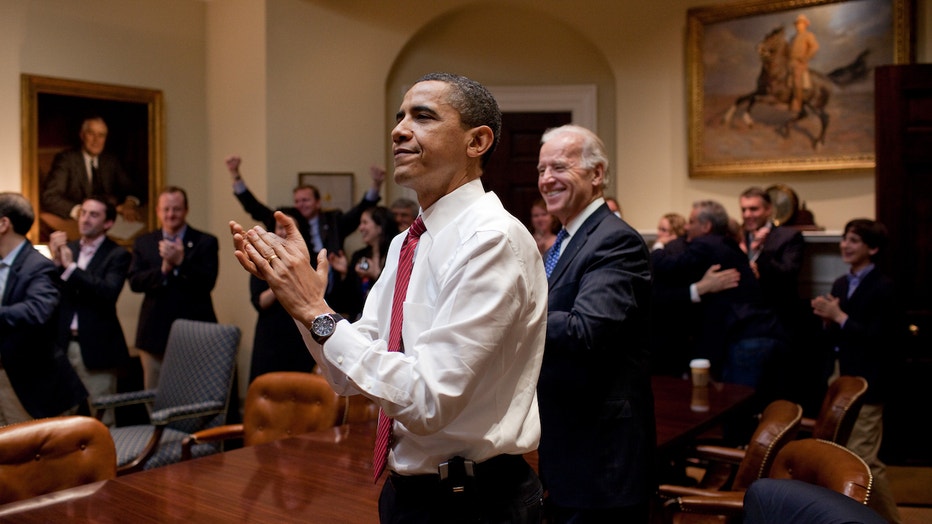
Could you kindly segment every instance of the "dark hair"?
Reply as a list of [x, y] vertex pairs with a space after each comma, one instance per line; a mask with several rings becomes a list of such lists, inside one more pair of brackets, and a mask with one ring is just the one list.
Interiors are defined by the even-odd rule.
[[870, 248], [879, 250], [875, 254], [870, 257], [872, 261], [883, 251], [886, 246], [888, 239], [888, 233], [886, 227], [881, 223], [873, 220], [862, 218], [850, 220], [845, 226], [844, 231], [845, 235], [850, 232], [859, 236], [864, 243]]
[[723, 236], [729, 235], [729, 218], [725, 209], [720, 203], [712, 200], [702, 200], [694, 203], [693, 207], [699, 210], [696, 216], [697, 221], [701, 223], [711, 223], [711, 228], [710, 233]]
[[756, 186], [752, 186], [741, 193], [740, 197], [745, 198], [758, 197], [762, 199], [767, 206], [772, 205], [772, 201], [770, 195], [767, 191], [760, 187]]
[[384, 262], [386, 258], [390, 244], [394, 236], [398, 235], [398, 226], [390, 209], [383, 206], [375, 206], [375, 207], [365, 209], [362, 214], [368, 214], [374, 223], [382, 228], [382, 232], [379, 238], [379, 247], [380, 257], [384, 268]]
[[[550, 214], [551, 220], [551, 225], [550, 230], [552, 234], [557, 234], [563, 226], [557, 218]], [[542, 198], [537, 198], [532, 204], [531, 208], [532, 214], [534, 208], [541, 208], [549, 214], [545, 200]], [[533, 233], [533, 226], [532, 231]]]
[[502, 122], [502, 116], [501, 111], [493, 95], [481, 84], [464, 76], [448, 73], [429, 73], [418, 79], [415, 83], [427, 81], [438, 81], [448, 84], [452, 88], [447, 101], [459, 112], [461, 120], [468, 129], [484, 126], [488, 126], [493, 131], [493, 142], [490, 148], [483, 155], [481, 165], [485, 167], [500, 141]]
[[159, 196], [166, 194], [175, 193], [179, 193], [183, 196], [184, 208], [189, 210], [189, 206], [187, 194], [185, 190], [178, 186], [166, 186], [160, 191]]
[[21, 193], [7, 192], [0, 192], [0, 218], [7, 217], [11, 223], [12, 229], [16, 234], [25, 236], [35, 221], [35, 213], [29, 201]]
[[300, 190], [307, 189], [311, 191], [317, 201], [321, 199], [319, 190], [316, 186], [308, 184], [302, 184], [297, 186], [293, 190], [293, 194]]
[[117, 214], [116, 207], [113, 201], [113, 199], [105, 195], [99, 194], [94, 194], [84, 199], [84, 202], [91, 200], [101, 203], [105, 205], [105, 219], [108, 221], [115, 221]]

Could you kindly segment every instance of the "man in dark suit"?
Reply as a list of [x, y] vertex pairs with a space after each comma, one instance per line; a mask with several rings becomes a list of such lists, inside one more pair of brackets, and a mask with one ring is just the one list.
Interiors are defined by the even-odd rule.
[[60, 152], [55, 156], [41, 195], [41, 211], [52, 213], [60, 218], [78, 220], [81, 203], [92, 194], [106, 195], [126, 220], [136, 222], [143, 220], [143, 216], [137, 209], [141, 202], [133, 183], [116, 156], [104, 151], [109, 128], [101, 117], [95, 116], [84, 120], [80, 131], [81, 147]]
[[638, 233], [610, 211], [603, 198], [608, 160], [601, 140], [591, 131], [577, 126], [564, 126], [544, 133], [538, 167], [538, 186], [550, 212], [564, 225], [553, 247], [545, 255], [545, 266], [550, 274], [546, 344], [538, 388], [541, 429], [539, 464], [541, 479], [549, 493], [546, 508], [552, 522], [648, 522], [649, 500], [655, 488], [654, 469], [655, 425], [649, 365], [648, 324], [651, 289], [648, 250]]
[[[58, 346], [65, 349], [69, 359], [88, 391], [91, 400], [99, 396], [116, 393], [118, 373], [128, 359], [128, 349], [116, 309], [116, 304], [125, 282], [132, 254], [105, 235], [116, 219], [116, 209], [103, 195], [89, 197], [82, 204], [78, 222], [81, 239], [67, 243], [65, 231], [52, 232], [49, 244], [53, 262], [58, 269], [62, 296], [58, 327]], [[114, 422], [112, 410], [107, 410], [103, 422], [109, 425]]]
[[[344, 240], [358, 228], [363, 211], [376, 205], [380, 199], [379, 191], [386, 174], [384, 169], [374, 166], [370, 170], [372, 184], [362, 200], [354, 207], [345, 213], [341, 210], [321, 211], [321, 196], [317, 187], [310, 185], [300, 185], [293, 190], [294, 206], [305, 219], [298, 226], [311, 254], [312, 266], [316, 266], [316, 254], [325, 247], [330, 255], [336, 255], [344, 249]], [[237, 156], [232, 156], [225, 160], [233, 182], [234, 194], [252, 218], [262, 223], [267, 231], [275, 231], [274, 210], [261, 202], [255, 197], [245, 184], [239, 170], [241, 158]]]
[[825, 389], [819, 385], [818, 362], [812, 357], [818, 353], [811, 345], [814, 334], [807, 299], [799, 296], [799, 277], [804, 259], [805, 243], [801, 232], [792, 227], [778, 225], [773, 222], [773, 210], [770, 194], [761, 187], [753, 186], [742, 192], [739, 201], [743, 222], [742, 250], [747, 254], [752, 270], [759, 281], [764, 299], [773, 309], [790, 339], [789, 350], [782, 361], [774, 362], [768, 371], [775, 377], [793, 377], [792, 381], [783, 379], [778, 396], [798, 402], [809, 412], [817, 412]]
[[55, 285], [56, 275], [55, 266], [35, 249], [25, 237], [35, 220], [35, 214], [28, 200], [19, 193], [0, 193], [0, 426], [40, 418], [76, 413], [80, 404], [86, 399], [87, 393], [63, 352], [56, 348], [54, 326], [58, 312], [59, 292]]
[[162, 190], [158, 198], [157, 215], [162, 228], [138, 237], [134, 244], [132, 261], [128, 277], [132, 291], [146, 294], [141, 306], [135, 345], [141, 351], [145, 388], [157, 387], [160, 368], [172, 323], [179, 318], [212, 322], [217, 321], [211, 298], [211, 292], [217, 280], [219, 267], [219, 245], [216, 236], [195, 229], [187, 224], [188, 202], [186, 193], [181, 187], [171, 186]]

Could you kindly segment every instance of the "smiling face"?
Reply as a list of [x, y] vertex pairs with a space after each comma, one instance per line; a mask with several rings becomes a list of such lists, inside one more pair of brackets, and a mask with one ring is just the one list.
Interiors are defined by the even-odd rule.
[[547, 210], [565, 225], [595, 199], [601, 196], [604, 173], [604, 168], [598, 164], [593, 168], [585, 168], [583, 160], [583, 137], [575, 133], [565, 132], [553, 136], [543, 144], [540, 151], [538, 167], [538, 188], [547, 205]]
[[421, 208], [426, 209], [442, 196], [479, 175], [479, 171], [471, 170], [471, 164], [478, 168], [480, 155], [487, 147], [477, 155], [474, 149], [477, 131], [484, 129], [491, 132], [486, 126], [467, 129], [462, 122], [460, 114], [449, 102], [450, 86], [443, 82], [432, 80], [416, 83], [406, 94], [396, 117], [396, 125], [392, 132], [395, 183], [416, 191]]
[[177, 234], [185, 224], [186, 218], [188, 211], [184, 195], [179, 192], [167, 192], [160, 195], [158, 199], [157, 210], [157, 216], [162, 226], [163, 230], [171, 234]]
[[371, 212], [368, 210], [362, 214], [358, 228], [362, 241], [368, 245], [373, 246], [377, 245], [384, 229], [373, 221]]
[[852, 272], [857, 272], [866, 267], [871, 263], [871, 257], [878, 253], [878, 248], [871, 248], [865, 243], [860, 235], [849, 230], [845, 233], [840, 242], [840, 250], [842, 259], [845, 263], [850, 265]]
[[294, 190], [293, 196], [294, 206], [304, 218], [311, 219], [319, 213], [320, 207], [320, 202], [315, 196], [313, 190], [307, 187], [301, 187]]
[[84, 200], [81, 206], [78, 222], [79, 227], [79, 231], [82, 237], [88, 240], [94, 240], [104, 233], [113, 225], [113, 221], [107, 220], [106, 215], [107, 208], [105, 204], [96, 200]]
[[743, 229], [748, 232], [753, 232], [759, 229], [768, 223], [771, 217], [771, 206], [762, 198], [758, 196], [751, 196], [747, 197], [740, 197], [739, 202], [741, 210], [743, 222]]

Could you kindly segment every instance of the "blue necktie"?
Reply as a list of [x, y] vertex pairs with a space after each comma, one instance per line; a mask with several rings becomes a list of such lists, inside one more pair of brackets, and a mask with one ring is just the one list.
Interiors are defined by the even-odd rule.
[[558, 261], [562, 244], [568, 235], [567, 229], [563, 228], [559, 232], [554, 243], [548, 251], [547, 250], [545, 261], [545, 271], [548, 278], [549, 278]]

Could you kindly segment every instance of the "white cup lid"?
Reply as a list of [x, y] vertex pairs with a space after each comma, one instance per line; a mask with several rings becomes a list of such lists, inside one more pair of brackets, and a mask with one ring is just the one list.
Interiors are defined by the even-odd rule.
[[703, 368], [707, 369], [710, 368], [710, 361], [707, 359], [694, 359], [690, 361], [690, 368]]

